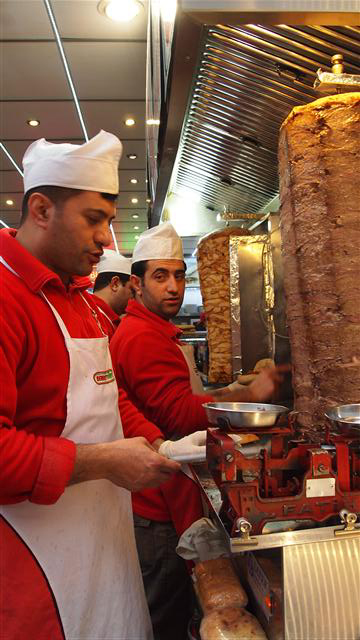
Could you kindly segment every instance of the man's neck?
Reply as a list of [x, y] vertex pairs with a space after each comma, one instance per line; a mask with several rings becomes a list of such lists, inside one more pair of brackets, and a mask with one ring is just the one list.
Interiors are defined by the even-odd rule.
[[109, 289], [108, 291], [108, 287], [105, 287], [102, 289], [94, 291], [94, 295], [101, 299], [111, 308], [112, 308], [110, 301], [111, 301], [111, 295]]

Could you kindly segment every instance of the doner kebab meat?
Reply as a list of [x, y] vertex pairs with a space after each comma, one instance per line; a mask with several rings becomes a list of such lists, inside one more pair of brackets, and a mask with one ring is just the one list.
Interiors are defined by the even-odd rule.
[[324, 424], [323, 412], [327, 406], [360, 402], [360, 183], [358, 174], [360, 163], [360, 93], [353, 92], [325, 97], [303, 106], [295, 107], [281, 127], [279, 146], [279, 165], [281, 208], [281, 230], [283, 249], [284, 285], [287, 302], [287, 317], [293, 364], [293, 384], [295, 395], [295, 407], [299, 414], [299, 421], [305, 428]]
[[208, 382], [213, 383], [231, 383], [233, 379], [232, 364], [231, 310], [230, 303], [230, 261], [229, 240], [230, 236], [246, 236], [250, 234], [246, 229], [228, 228], [208, 234], [199, 242], [197, 256], [200, 286], [207, 322], [208, 343], [209, 351], [209, 361]]

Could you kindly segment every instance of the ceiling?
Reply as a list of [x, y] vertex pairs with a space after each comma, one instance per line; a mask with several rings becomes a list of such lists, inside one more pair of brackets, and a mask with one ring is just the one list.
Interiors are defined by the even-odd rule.
[[[145, 145], [145, 119], [147, 6], [132, 22], [125, 24], [113, 22], [97, 11], [98, 0], [52, 0], [51, 4], [88, 134], [92, 138], [101, 128], [110, 131], [123, 141], [123, 154], [119, 169], [120, 189], [116, 217], [113, 226], [120, 253], [130, 254], [136, 241], [135, 236], [147, 228], [147, 203]], [[84, 136], [48, 15], [43, 0], [0, 0], [0, 69], [1, 95], [0, 140], [20, 167], [25, 148], [34, 140], [43, 137], [54, 142], [64, 141], [82, 145]], [[2, 150], [0, 154], [0, 219], [9, 226], [18, 228], [23, 189], [21, 176]], [[137, 123], [131, 127], [125, 126], [124, 120], [131, 115]], [[40, 120], [40, 126], [31, 127], [26, 122], [32, 118]], [[137, 154], [136, 160], [128, 159], [128, 154]], [[13, 200], [13, 206], [6, 205], [6, 200]], [[130, 183], [131, 178], [137, 179], [137, 184]], [[137, 198], [138, 203], [132, 203], [131, 198]]]

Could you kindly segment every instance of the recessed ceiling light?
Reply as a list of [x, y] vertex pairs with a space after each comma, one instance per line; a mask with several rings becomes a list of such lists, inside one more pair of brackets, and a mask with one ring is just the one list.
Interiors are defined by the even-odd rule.
[[131, 199], [131, 201], [133, 204], [137, 204], [138, 202], [138, 198], [135, 198], [135, 197]]
[[112, 20], [122, 22], [129, 22], [138, 15], [143, 8], [142, 3], [137, 0], [102, 0], [98, 5], [98, 11], [103, 15], [105, 15]]
[[6, 205], [11, 206], [15, 205], [14, 204], [14, 201], [11, 199], [7, 199], [6, 201]]
[[133, 160], [137, 159], [137, 154], [133, 153], [129, 153], [131, 154], [127, 154], [127, 158]]
[[131, 178], [130, 181], [130, 183], [135, 184], [139, 183], [137, 182], [139, 181], [135, 178]]
[[136, 226], [132, 227], [135, 229], [133, 230], [139, 230], [139, 226], [134, 225]]
[[128, 118], [124, 121], [126, 126], [130, 127], [135, 125], [135, 120], [132, 118]]
[[139, 235], [135, 235], [134, 237], [136, 241], [137, 240], [139, 239]]
[[148, 119], [146, 122], [147, 125], [160, 125], [160, 120], [158, 119]]
[[151, 203], [151, 199], [149, 198], [147, 198], [146, 201], [147, 203]]
[[134, 219], [138, 219], [139, 217], [139, 215], [137, 214], [133, 214], [132, 217]]
[[39, 120], [35, 119], [29, 119], [28, 121], [27, 119], [27, 124], [30, 126], [34, 127], [39, 126], [40, 122]]

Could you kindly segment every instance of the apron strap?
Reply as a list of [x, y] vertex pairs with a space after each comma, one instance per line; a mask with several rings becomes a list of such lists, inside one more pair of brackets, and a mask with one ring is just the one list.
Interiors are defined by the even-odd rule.
[[95, 309], [92, 307], [80, 291], [80, 295], [90, 310], [90, 311], [98, 326], [101, 332], [104, 337], [108, 337], [106, 333], [104, 331], [102, 327]]

